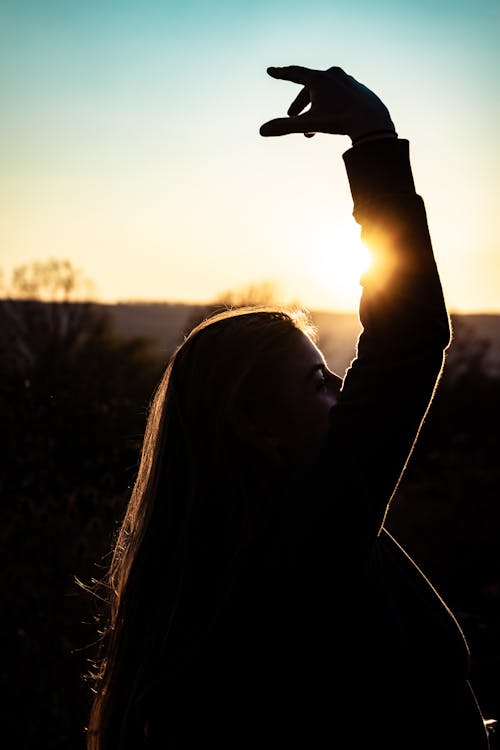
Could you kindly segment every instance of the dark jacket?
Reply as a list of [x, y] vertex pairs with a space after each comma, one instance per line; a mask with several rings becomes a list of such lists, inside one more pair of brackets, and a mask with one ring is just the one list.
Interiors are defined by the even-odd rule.
[[387, 750], [484, 750], [488, 746], [482, 716], [468, 682], [469, 650], [457, 622], [434, 588], [384, 527], [384, 520], [437, 385], [450, 337], [449, 320], [436, 267], [422, 199], [416, 194], [410, 166], [408, 142], [399, 138], [364, 143], [343, 154], [354, 203], [354, 216], [375, 259], [371, 270], [363, 277], [360, 313], [362, 328], [355, 359], [347, 370], [338, 404], [332, 411], [331, 432], [312, 466], [277, 480], [272, 497], [274, 511], [247, 550], [224, 605], [181, 667], [161, 673], [148, 723], [150, 745], [156, 748], [305, 748], [379, 748]]

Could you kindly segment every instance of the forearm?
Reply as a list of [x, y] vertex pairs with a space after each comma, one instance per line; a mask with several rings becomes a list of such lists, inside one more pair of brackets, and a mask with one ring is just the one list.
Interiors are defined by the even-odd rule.
[[383, 354], [413, 352], [418, 348], [438, 347], [441, 351], [448, 345], [450, 333], [448, 316], [431, 243], [423, 201], [416, 193], [409, 158], [409, 145], [407, 140], [385, 139], [356, 146], [344, 154], [354, 205], [353, 215], [362, 228], [362, 239], [373, 254], [372, 268], [362, 279], [363, 290], [360, 306], [360, 317], [364, 331], [359, 343], [358, 356], [371, 353], [375, 356]]

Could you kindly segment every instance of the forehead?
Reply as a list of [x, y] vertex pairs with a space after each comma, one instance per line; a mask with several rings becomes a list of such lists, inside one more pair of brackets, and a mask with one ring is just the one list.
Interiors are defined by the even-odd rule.
[[309, 337], [300, 331], [298, 336], [293, 339], [284, 358], [283, 364], [287, 377], [294, 381], [301, 382], [310, 375], [311, 369], [318, 365], [325, 364], [325, 359], [321, 351]]

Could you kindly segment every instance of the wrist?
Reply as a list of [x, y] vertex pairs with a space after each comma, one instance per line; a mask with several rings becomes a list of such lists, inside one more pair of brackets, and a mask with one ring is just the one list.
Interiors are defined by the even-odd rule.
[[391, 137], [380, 139], [375, 143], [366, 143], [351, 148], [342, 155], [346, 167], [355, 209], [366, 203], [391, 195], [400, 194], [415, 194], [415, 187], [410, 163], [409, 146], [408, 140]]
[[395, 129], [385, 128], [387, 129], [380, 129], [371, 131], [364, 133], [351, 138], [352, 146], [355, 146], [366, 142], [390, 138], [398, 139], [398, 135]]

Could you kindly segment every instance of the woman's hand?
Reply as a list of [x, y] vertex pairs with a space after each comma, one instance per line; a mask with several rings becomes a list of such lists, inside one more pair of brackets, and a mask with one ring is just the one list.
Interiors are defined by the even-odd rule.
[[[260, 134], [264, 136], [276, 136], [294, 133], [302, 133], [309, 137], [318, 132], [348, 135], [353, 142], [380, 136], [397, 136], [389, 111], [376, 94], [338, 67], [332, 67], [324, 71], [297, 66], [286, 67], [271, 67], [267, 69], [268, 74], [274, 78], [301, 84], [303, 87], [288, 109], [288, 116], [271, 120], [261, 126]], [[310, 103], [310, 109], [303, 111]]]

